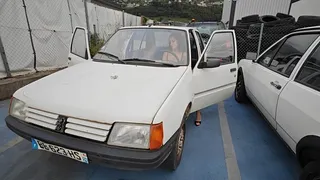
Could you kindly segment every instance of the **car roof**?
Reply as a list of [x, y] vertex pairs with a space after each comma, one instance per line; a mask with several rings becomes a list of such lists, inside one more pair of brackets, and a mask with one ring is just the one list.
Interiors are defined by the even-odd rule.
[[305, 31], [312, 30], [320, 30], [320, 26], [312, 26], [308, 27], [300, 28], [294, 30], [293, 32]]
[[193, 27], [177, 26], [129, 26], [125, 27], [121, 27], [120, 29], [137, 29], [141, 28], [145, 29], [148, 28], [163, 29], [181, 30], [187, 31], [191, 29], [196, 29]]

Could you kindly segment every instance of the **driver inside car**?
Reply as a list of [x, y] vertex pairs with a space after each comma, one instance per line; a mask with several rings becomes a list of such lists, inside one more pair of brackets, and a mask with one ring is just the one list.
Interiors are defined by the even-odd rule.
[[187, 54], [185, 51], [186, 48], [183, 47], [183, 36], [179, 33], [175, 33], [177, 32], [173, 33], [169, 36], [169, 51], [163, 53], [163, 55], [162, 60], [166, 61], [170, 61], [179, 62], [183, 63], [187, 61]]

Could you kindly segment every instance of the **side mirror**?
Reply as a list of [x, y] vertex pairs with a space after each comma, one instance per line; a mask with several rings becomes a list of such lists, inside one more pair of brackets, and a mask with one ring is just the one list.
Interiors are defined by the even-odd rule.
[[257, 53], [251, 52], [247, 52], [246, 57], [247, 60], [252, 60], [252, 61], [256, 60], [257, 56]]
[[220, 63], [220, 59], [219, 59], [213, 58], [215, 59], [207, 59], [207, 62], [201, 61], [198, 66], [198, 68], [202, 69], [207, 68], [214, 68], [219, 67], [221, 62]]

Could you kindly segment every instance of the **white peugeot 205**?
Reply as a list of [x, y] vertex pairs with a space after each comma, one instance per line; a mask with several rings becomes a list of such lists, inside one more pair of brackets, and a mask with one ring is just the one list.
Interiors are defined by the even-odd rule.
[[113, 34], [95, 56], [91, 58], [90, 54], [86, 29], [78, 27], [74, 31], [71, 43], [69, 58], [70, 67], [36, 81], [16, 91], [12, 98], [8, 117], [6, 117], [6, 124], [14, 132], [32, 142], [32, 148], [51, 152], [86, 163], [93, 161], [101, 161], [112, 167], [124, 169], [145, 169], [156, 168], [164, 162], [168, 169], [175, 170], [180, 163], [185, 137], [185, 121], [189, 114], [229, 98], [234, 93], [237, 77], [237, 56], [235, 35], [233, 30], [219, 30], [214, 32], [205, 47], [198, 30], [188, 27], [155, 27], [139, 26], [139, 27], [123, 27]]

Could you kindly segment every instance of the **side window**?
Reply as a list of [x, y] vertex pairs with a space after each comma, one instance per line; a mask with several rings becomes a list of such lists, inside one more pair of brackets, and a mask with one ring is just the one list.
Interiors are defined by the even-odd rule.
[[200, 46], [201, 54], [203, 52], [204, 48], [204, 46], [202, 38], [200, 34], [198, 34], [200, 33], [196, 31], [197, 38], [198, 38], [200, 42]]
[[234, 51], [234, 44], [233, 37], [232, 33], [228, 32], [225, 32], [221, 33], [215, 33], [208, 45], [205, 55], [207, 59], [213, 58], [214, 59], [220, 59], [222, 65], [233, 63], [235, 62]]
[[86, 36], [85, 29], [80, 28], [76, 28], [76, 30], [75, 30], [71, 46], [71, 53], [81, 57], [85, 59], [88, 59], [88, 57], [86, 43]]
[[197, 46], [194, 35], [193, 35], [192, 31], [189, 31], [190, 40], [191, 50], [191, 57], [193, 61], [198, 61], [198, 51]]
[[319, 45], [312, 54], [304, 63], [299, 72], [295, 80], [296, 81], [309, 87], [314, 89], [318, 91], [320, 91], [320, 45]]
[[295, 35], [288, 38], [286, 40], [280, 48], [272, 60], [270, 65], [269, 68], [270, 69], [283, 75], [287, 77], [289, 77], [302, 56], [306, 52], [309, 47], [319, 35], [317, 34], [301, 34], [299, 35]]
[[260, 58], [256, 61], [260, 64], [266, 67], [268, 67], [273, 57], [282, 43], [284, 41], [280, 41], [280, 42], [277, 43], [279, 44], [276, 44], [273, 46], [261, 56], [260, 57]]

